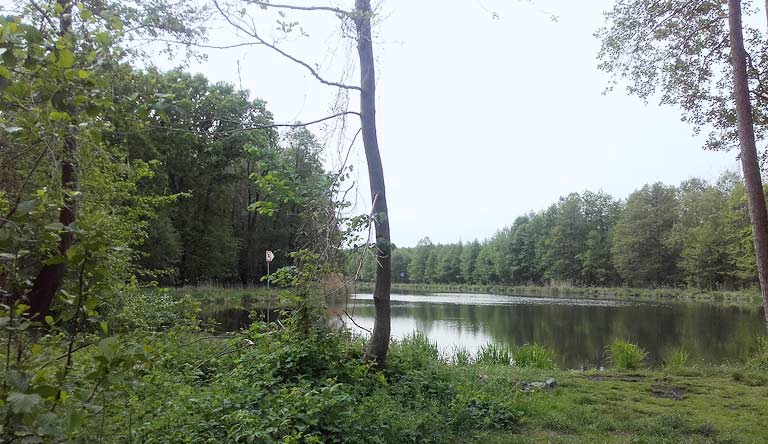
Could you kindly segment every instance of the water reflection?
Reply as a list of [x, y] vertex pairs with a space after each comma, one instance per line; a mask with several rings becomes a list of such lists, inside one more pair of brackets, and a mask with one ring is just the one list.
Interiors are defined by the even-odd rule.
[[[638, 343], [648, 351], [650, 363], [659, 363], [670, 349], [681, 347], [689, 352], [694, 360], [711, 363], [741, 360], [752, 351], [756, 337], [764, 334], [765, 326], [761, 311], [750, 308], [701, 304], [663, 304], [610, 301], [459, 294], [405, 295], [392, 295], [392, 335], [397, 339], [416, 331], [422, 331], [445, 352], [457, 347], [463, 347], [474, 353], [481, 345], [491, 342], [513, 345], [533, 342], [551, 347], [556, 351], [562, 366], [569, 368], [604, 366], [603, 349], [615, 338], [624, 338]], [[370, 329], [373, 323], [373, 304], [371, 294], [359, 294], [349, 300], [330, 304], [330, 317], [337, 321], [345, 308], [360, 326]], [[365, 333], [361, 329], [348, 322], [350, 328]]]

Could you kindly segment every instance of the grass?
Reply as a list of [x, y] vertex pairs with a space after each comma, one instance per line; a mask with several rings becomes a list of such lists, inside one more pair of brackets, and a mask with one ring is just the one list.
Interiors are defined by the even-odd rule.
[[[525, 413], [518, 430], [511, 433], [495, 431], [478, 433], [469, 442], [524, 444], [534, 443], [571, 444], [617, 443], [719, 444], [732, 443], [755, 444], [768, 442], [768, 410], [765, 408], [768, 386], [750, 386], [734, 380], [728, 371], [721, 369], [710, 369], [695, 376], [680, 376], [646, 370], [631, 378], [625, 378], [623, 373], [614, 371], [594, 373], [559, 371], [547, 371], [510, 367], [500, 367], [483, 369], [462, 367], [454, 369], [463, 377], [497, 389], [507, 396], [517, 398], [520, 407]], [[554, 390], [536, 392], [522, 396], [510, 387], [520, 381], [541, 380], [552, 375], [560, 385]], [[672, 393], [682, 392], [682, 399], [674, 398]]]
[[[692, 288], [640, 288], [618, 287], [583, 287], [568, 285], [528, 285], [518, 286], [496, 285], [442, 284], [415, 284], [393, 283], [392, 292], [401, 292], [432, 293], [436, 292], [494, 294], [516, 296], [566, 298], [628, 300], [657, 301], [661, 300], [710, 302], [737, 305], [757, 305], [762, 304], [758, 290], [704, 290]], [[356, 282], [354, 290], [359, 291], [371, 291], [374, 284], [367, 282]]]
[[642, 367], [648, 355], [647, 351], [635, 344], [621, 339], [616, 339], [606, 347], [606, 354], [608, 361], [613, 368], [623, 370], [634, 370]]

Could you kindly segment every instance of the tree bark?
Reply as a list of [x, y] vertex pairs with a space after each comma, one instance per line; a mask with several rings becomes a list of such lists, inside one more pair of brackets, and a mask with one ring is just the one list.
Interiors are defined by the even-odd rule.
[[[63, 145], [63, 154], [61, 166], [62, 204], [59, 216], [59, 222], [66, 227], [76, 221], [77, 211], [75, 192], [78, 186], [75, 162], [78, 146], [73, 128], [64, 136]], [[63, 262], [59, 261], [55, 264], [44, 265], [37, 275], [32, 288], [26, 297], [30, 306], [29, 313], [31, 318], [42, 319], [48, 312], [56, 293], [62, 285], [66, 269]], [[59, 35], [63, 37], [72, 33], [72, 0], [56, 0], [62, 11], [59, 26]], [[73, 243], [73, 234], [69, 231], [62, 231], [57, 251], [64, 257]]]
[[390, 294], [391, 286], [391, 252], [390, 231], [383, 170], [378, 143], [375, 116], [375, 74], [371, 30], [371, 12], [370, 0], [356, 0], [354, 19], [357, 31], [361, 81], [361, 107], [360, 111], [363, 143], [367, 161], [372, 203], [372, 213], [376, 239], [376, 281], [373, 295], [375, 312], [373, 329], [368, 343], [365, 358], [379, 367], [383, 366], [386, 360], [390, 340], [391, 322]]
[[736, 103], [737, 127], [740, 149], [740, 154], [747, 194], [758, 272], [759, 282], [764, 304], [766, 323], [768, 328], [768, 216], [762, 182], [759, 160], [757, 154], [753, 123], [753, 118], [747, 74], [747, 62], [743, 39], [741, 0], [728, 0], [729, 16], [729, 32], [731, 51], [731, 62], [733, 71], [734, 98]]

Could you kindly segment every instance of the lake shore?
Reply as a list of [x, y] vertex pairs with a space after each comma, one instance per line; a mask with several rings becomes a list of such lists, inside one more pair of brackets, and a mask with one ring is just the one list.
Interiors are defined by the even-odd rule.
[[[546, 286], [527, 285], [522, 286], [453, 284], [432, 284], [392, 283], [392, 293], [466, 293], [555, 298], [654, 301], [685, 301], [758, 306], [762, 303], [757, 289], [727, 291], [686, 288], [646, 288], [612, 287]], [[353, 284], [352, 292], [369, 292], [373, 290], [373, 282], [358, 281]]]

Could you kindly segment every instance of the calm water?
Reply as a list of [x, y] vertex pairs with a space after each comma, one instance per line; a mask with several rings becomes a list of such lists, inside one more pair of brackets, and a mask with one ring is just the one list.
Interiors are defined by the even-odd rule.
[[[455, 347], [463, 347], [472, 352], [489, 342], [517, 345], [527, 343], [538, 343], [554, 349], [565, 368], [599, 367], [604, 364], [603, 349], [615, 338], [625, 338], [637, 343], [649, 351], [649, 362], [658, 363], [670, 349], [681, 347], [690, 353], [692, 361], [720, 363], [742, 359], [753, 350], [756, 336], [765, 335], [765, 324], [761, 309], [688, 303], [642, 303], [611, 301], [561, 299], [465, 294], [404, 295], [392, 294], [392, 334], [397, 339], [417, 331], [424, 332], [442, 351], [449, 352]], [[371, 294], [361, 294], [330, 304], [329, 315], [332, 322], [339, 323], [345, 309], [361, 327], [371, 328], [373, 321], [373, 303]], [[360, 332], [365, 332], [347, 321], [349, 327]]]

